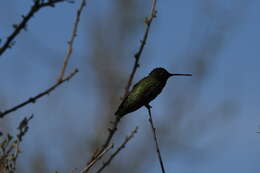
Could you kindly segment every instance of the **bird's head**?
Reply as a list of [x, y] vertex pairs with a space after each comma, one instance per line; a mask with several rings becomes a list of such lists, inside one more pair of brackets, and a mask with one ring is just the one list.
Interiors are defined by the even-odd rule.
[[179, 74], [175, 73], [173, 74], [168, 72], [167, 70], [161, 67], [157, 68], [156, 68], [151, 71], [149, 75], [150, 76], [154, 77], [159, 80], [166, 80], [170, 77], [175, 76], [192, 76], [192, 74], [181, 74], [177, 73]]

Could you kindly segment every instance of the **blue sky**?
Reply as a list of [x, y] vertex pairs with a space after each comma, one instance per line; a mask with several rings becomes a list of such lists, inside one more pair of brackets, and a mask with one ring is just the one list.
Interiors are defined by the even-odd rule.
[[[167, 0], [158, 2], [158, 16], [153, 23], [151, 32], [141, 60], [141, 65], [135, 78], [136, 81], [146, 75], [155, 67], [162, 66], [173, 72], [193, 73], [193, 79], [181, 78], [169, 80], [164, 92], [152, 103], [162, 148], [162, 152], [168, 172], [194, 173], [219, 172], [255, 173], [260, 171], [259, 159], [260, 149], [260, 136], [256, 132], [260, 123], [259, 96], [260, 98], [259, 59], [260, 51], [259, 47], [260, 33], [259, 10], [260, 2], [256, 0], [241, 0], [217, 1]], [[117, 7], [114, 2], [88, 1], [87, 7], [83, 14], [68, 71], [76, 67], [81, 71], [70, 82], [65, 84], [48, 96], [34, 104], [18, 111], [11, 116], [0, 121], [1, 126], [10, 125], [9, 129], [14, 133], [17, 123], [26, 115], [35, 114], [22, 147], [24, 151], [19, 158], [19, 172], [34, 172], [28, 167], [38, 155], [48, 166], [45, 171], [57, 170], [69, 173], [68, 169], [79, 168], [85, 163], [87, 156], [75, 157], [84, 152], [86, 156], [90, 149], [86, 148], [91, 137], [95, 132], [95, 126], [101, 126], [97, 120], [97, 110], [102, 109], [102, 96], [100, 92], [102, 86], [98, 85], [99, 79], [96, 74], [91, 60], [95, 27], [100, 27], [102, 35], [108, 35], [108, 40], [104, 40], [104, 45], [116, 50], [114, 46], [119, 30], [116, 17], [112, 19], [106, 16], [113, 16]], [[54, 8], [47, 8], [38, 13], [30, 22], [28, 26], [28, 31], [22, 33], [17, 37], [15, 46], [4, 54], [0, 59], [0, 77], [2, 81], [0, 88], [0, 96], [5, 103], [0, 103], [0, 108], [4, 109], [12, 106], [48, 87], [56, 80], [65, 52], [76, 10], [79, 5], [78, 1], [74, 4], [60, 4]], [[124, 63], [122, 71], [125, 77], [121, 81], [125, 83], [130, 72], [133, 62], [133, 55], [137, 48], [144, 29], [142, 22], [145, 15], [149, 13], [150, 1], [138, 2], [137, 12], [128, 14], [130, 18], [138, 23], [138, 29], [129, 30], [128, 44], [120, 55], [125, 55], [118, 61]], [[151, 134], [146, 120], [144, 108], [126, 118], [124, 133], [118, 136], [124, 137], [136, 125], [141, 127], [136, 137], [129, 143], [129, 147], [118, 156], [118, 160], [127, 168], [129, 161], [123, 161], [130, 157], [135, 157], [141, 145], [145, 144], [143, 139]], [[32, 2], [28, 0], [1, 1], [0, 10], [0, 19], [1, 27], [0, 38], [5, 38], [12, 30], [11, 25], [21, 20], [21, 15], [27, 12]], [[146, 158], [140, 169], [146, 172], [159, 172], [159, 165], [155, 156]], [[203, 58], [207, 64], [203, 79], [199, 84], [192, 80], [201, 80], [192, 63], [198, 58]], [[183, 97], [187, 108], [180, 119], [177, 115]], [[120, 84], [118, 96], [122, 94], [124, 84]], [[151, 146], [150, 153], [154, 152], [151, 139]], [[144, 16], [135, 16], [140, 11]], [[72, 157], [68, 158], [74, 150]]]

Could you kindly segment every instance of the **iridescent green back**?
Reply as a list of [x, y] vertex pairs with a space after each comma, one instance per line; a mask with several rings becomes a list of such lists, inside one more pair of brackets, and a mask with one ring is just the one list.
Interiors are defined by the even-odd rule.
[[118, 112], [117, 110], [116, 115], [121, 116], [134, 111], [147, 104], [155, 98], [162, 90], [165, 85], [167, 80], [163, 81], [159, 81], [159, 80], [151, 76], [147, 76], [138, 82], [133, 88], [128, 95], [124, 100], [119, 107]]

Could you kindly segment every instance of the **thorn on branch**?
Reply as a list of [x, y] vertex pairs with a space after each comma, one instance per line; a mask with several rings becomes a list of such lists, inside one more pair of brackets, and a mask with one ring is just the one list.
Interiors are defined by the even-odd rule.
[[155, 18], [157, 17], [157, 10], [156, 10], [152, 12], [152, 17]]
[[18, 27], [18, 25], [16, 24], [14, 24], [12, 25], [14, 29], [17, 29]]
[[37, 101], [33, 98], [29, 98], [29, 100], [31, 103], [35, 103]]
[[149, 17], [145, 17], [144, 22], [144, 23], [148, 25], [150, 21], [150, 18]]
[[112, 128], [108, 128], [108, 130], [110, 133], [114, 130]]

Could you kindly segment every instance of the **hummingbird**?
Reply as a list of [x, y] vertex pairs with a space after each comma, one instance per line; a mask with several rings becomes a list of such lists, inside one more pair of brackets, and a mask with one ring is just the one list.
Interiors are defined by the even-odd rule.
[[149, 103], [159, 95], [165, 86], [167, 82], [168, 79], [173, 76], [192, 76], [192, 74], [184, 74], [170, 73], [165, 69], [160, 67], [154, 69], [150, 72], [148, 76], [145, 77], [135, 84], [132, 89], [128, 94], [123, 100], [115, 114], [118, 118], [120, 118], [129, 113], [137, 110], [143, 106], [150, 107]]

